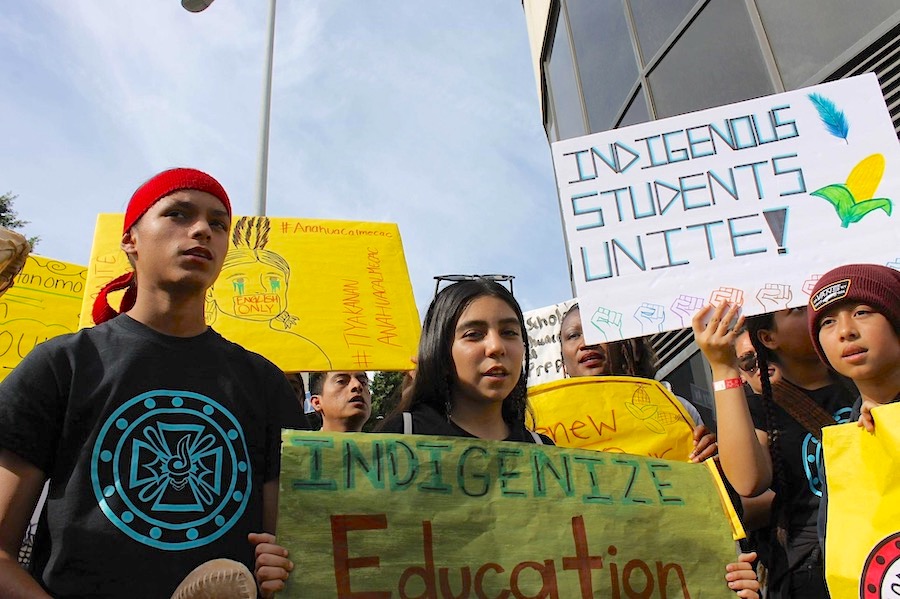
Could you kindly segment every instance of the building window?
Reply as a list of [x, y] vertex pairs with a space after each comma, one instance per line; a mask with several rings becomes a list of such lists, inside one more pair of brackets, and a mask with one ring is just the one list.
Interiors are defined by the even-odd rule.
[[697, 0], [629, 0], [633, 19], [644, 65], [648, 64], [660, 49], [668, 37], [673, 34], [677, 27], [689, 12]]
[[638, 67], [622, 0], [565, 0], [574, 46], [577, 67], [590, 125], [590, 133], [604, 131], [614, 127], [616, 118], [629, 98], [629, 93], [638, 77]]
[[645, 122], [651, 120], [642, 88], [639, 87], [634, 98], [620, 121], [616, 126], [623, 127]]
[[758, 41], [744, 3], [731, 0], [712, 0], [703, 9], [648, 75], [657, 118], [662, 118], [758, 97], [775, 91], [760, 50]]
[[581, 136], [587, 133], [581, 99], [581, 93], [577, 81], [570, 38], [564, 8], [561, 6], [556, 21], [551, 50], [545, 61], [545, 70], [549, 99], [548, 111], [553, 111], [550, 120], [555, 126], [556, 140]]
[[862, 2], [850, 2], [846, 0], [755, 0], [784, 84], [786, 89], [795, 89], [804, 85], [819, 82], [809, 80], [839, 56], [883, 23], [898, 20], [900, 5], [897, 0], [866, 0]]

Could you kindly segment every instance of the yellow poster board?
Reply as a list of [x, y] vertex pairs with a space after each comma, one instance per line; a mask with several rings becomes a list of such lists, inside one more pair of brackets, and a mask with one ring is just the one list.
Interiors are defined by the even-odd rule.
[[[416, 354], [420, 324], [399, 233], [395, 224], [266, 217], [233, 217], [229, 251], [221, 273], [207, 297], [206, 312], [208, 324], [225, 337], [263, 355], [287, 372], [343, 369], [364, 370], [404, 370], [412, 368], [410, 357]], [[123, 214], [102, 214], [98, 216], [88, 273], [87, 292], [81, 314], [81, 327], [91, 326], [91, 306], [103, 284], [131, 269], [120, 247]], [[112, 295], [111, 305], [118, 309], [121, 295]]]
[[436, 599], [446, 597], [536, 597], [562, 599], [585, 597], [734, 597], [724, 581], [725, 565], [736, 560], [730, 524], [719, 498], [714, 467], [540, 445], [418, 435], [343, 434], [284, 432], [277, 538], [287, 548], [295, 565], [284, 597], [410, 597]]
[[32, 254], [28, 256], [24, 267], [14, 280], [14, 285], [0, 297], [0, 380], [4, 379], [34, 346], [48, 339], [62, 334], [75, 332], [78, 328], [79, 314], [86, 283], [86, 267], [68, 263]]
[[693, 420], [673, 394], [658, 381], [634, 377], [579, 377], [550, 382], [529, 389], [529, 402], [534, 412], [535, 430], [552, 438], [557, 445], [610, 452], [619, 452], [687, 462], [693, 447]]
[[854, 423], [823, 427], [823, 446], [827, 477], [828, 497], [825, 562], [827, 583], [832, 597], [858, 597], [862, 599], [876, 599], [900, 596], [900, 479], [897, 474], [897, 467], [900, 462], [900, 403], [874, 408], [875, 431], [872, 435]]

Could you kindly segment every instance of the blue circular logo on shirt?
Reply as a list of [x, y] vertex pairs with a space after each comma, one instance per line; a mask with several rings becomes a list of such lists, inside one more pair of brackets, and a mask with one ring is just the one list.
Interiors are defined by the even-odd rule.
[[[803, 465], [810, 491], [818, 497], [822, 497], [822, 482], [821, 477], [822, 451], [821, 442], [811, 434], [807, 433], [802, 443], [801, 452]], [[851, 408], [841, 408], [834, 413], [833, 417], [836, 423], [844, 423], [849, 421], [849, 417], [851, 412]]]
[[142, 394], [128, 401], [109, 416], [99, 433], [91, 457], [91, 477], [93, 490], [99, 506], [112, 523], [132, 539], [155, 548], [170, 550], [182, 550], [202, 546], [224, 535], [244, 513], [251, 490], [251, 468], [243, 430], [233, 415], [220, 404], [203, 395], [184, 391], [157, 390]]

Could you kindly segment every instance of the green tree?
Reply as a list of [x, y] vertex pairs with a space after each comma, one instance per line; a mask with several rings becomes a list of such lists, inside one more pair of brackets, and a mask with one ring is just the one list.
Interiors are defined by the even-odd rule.
[[389, 414], [399, 400], [401, 386], [406, 371], [377, 371], [374, 376], [371, 384], [372, 400], [372, 415], [364, 427], [364, 431], [371, 431], [383, 418]]
[[[18, 196], [9, 192], [0, 195], [0, 227], [17, 231], [30, 223], [26, 221], [19, 219], [17, 212], [13, 208], [14, 201]], [[38, 236], [27, 238], [33, 250], [40, 239]]]

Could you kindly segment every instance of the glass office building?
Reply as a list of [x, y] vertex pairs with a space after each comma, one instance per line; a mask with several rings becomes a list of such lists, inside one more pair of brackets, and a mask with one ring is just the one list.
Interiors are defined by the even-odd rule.
[[[781, 92], [868, 72], [878, 76], [895, 128], [900, 133], [900, 0], [602, 0], [523, 0], [545, 130], [550, 142]], [[688, 330], [659, 334], [652, 339], [660, 359], [660, 376], [670, 381], [679, 395], [692, 398], [700, 408], [711, 406], [708, 373]]]

